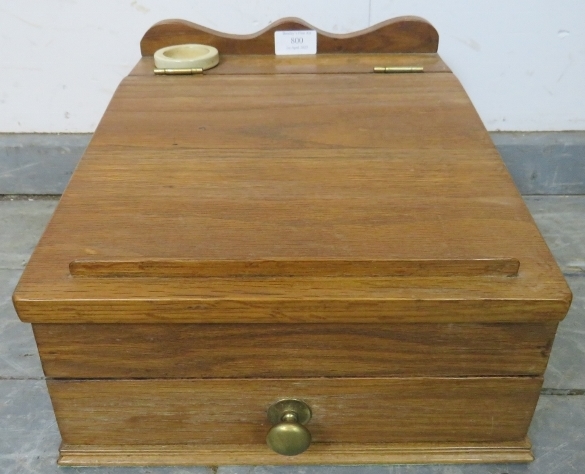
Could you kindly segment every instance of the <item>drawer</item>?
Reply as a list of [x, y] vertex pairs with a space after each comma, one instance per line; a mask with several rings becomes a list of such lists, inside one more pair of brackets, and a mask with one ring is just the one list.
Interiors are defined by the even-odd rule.
[[317, 377], [456, 376], [541, 375], [545, 368], [557, 323], [489, 324], [412, 324], [85, 324], [34, 324], [33, 328], [46, 376], [58, 378], [168, 378]]
[[306, 452], [294, 457], [300, 463], [337, 446], [350, 453], [360, 446], [376, 445], [379, 449], [406, 444], [447, 446], [451, 444], [459, 446], [525, 446], [525, 436], [537, 401], [542, 380], [538, 378], [518, 377], [514, 378], [391, 378], [239, 379], [167, 380], [97, 380], [77, 381], [49, 380], [48, 385], [66, 451], [88, 450], [104, 454], [118, 445], [129, 451], [154, 450], [169, 455], [168, 446], [192, 446], [211, 451], [245, 447], [278, 463], [287, 457], [272, 453], [264, 441], [271, 425], [267, 418], [267, 410], [273, 403], [284, 398], [301, 399], [312, 409], [312, 417], [306, 426], [312, 434], [312, 444]]

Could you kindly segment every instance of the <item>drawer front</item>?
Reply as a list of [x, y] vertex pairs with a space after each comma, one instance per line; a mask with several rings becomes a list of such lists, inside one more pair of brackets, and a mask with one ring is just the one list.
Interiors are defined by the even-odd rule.
[[55, 378], [165, 378], [321, 377], [466, 376], [540, 375], [544, 372], [556, 330], [556, 323], [538, 324], [421, 324], [412, 324], [117, 324], [34, 324], [33, 328], [46, 375]]
[[311, 432], [314, 446], [333, 443], [364, 444], [372, 443], [483, 442], [520, 441], [524, 439], [536, 405], [542, 380], [538, 378], [519, 377], [515, 378], [468, 378], [268, 379], [145, 380], [47, 381], [63, 442], [67, 445], [242, 445], [265, 446], [266, 435], [271, 426], [267, 418], [267, 409], [275, 402], [284, 398], [299, 398], [311, 407], [312, 417], [306, 426]]

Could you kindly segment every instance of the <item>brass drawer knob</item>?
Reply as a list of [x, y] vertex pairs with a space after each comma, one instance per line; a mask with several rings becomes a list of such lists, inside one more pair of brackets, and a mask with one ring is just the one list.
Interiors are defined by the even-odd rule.
[[305, 403], [299, 400], [289, 399], [285, 399], [273, 404], [268, 411], [268, 419], [273, 426], [269, 431], [266, 438], [267, 443], [270, 448], [277, 453], [288, 456], [292, 456], [297, 455], [305, 451], [309, 446], [311, 442], [311, 435], [308, 429], [304, 426], [311, 418], [311, 410]]

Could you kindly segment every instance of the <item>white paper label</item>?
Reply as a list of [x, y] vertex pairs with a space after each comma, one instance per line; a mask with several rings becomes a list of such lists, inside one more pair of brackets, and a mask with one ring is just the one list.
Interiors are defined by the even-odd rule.
[[295, 31], [275, 31], [275, 55], [298, 55], [317, 54], [317, 34], [315, 30], [299, 30]]

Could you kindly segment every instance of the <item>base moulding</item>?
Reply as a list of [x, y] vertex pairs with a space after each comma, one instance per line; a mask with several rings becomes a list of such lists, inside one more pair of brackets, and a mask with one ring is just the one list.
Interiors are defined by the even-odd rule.
[[110, 466], [229, 465], [258, 465], [359, 464], [413, 464], [500, 463], [529, 462], [533, 460], [530, 441], [526, 439], [518, 442], [453, 444], [446, 443], [412, 444], [335, 444], [315, 443], [308, 450], [299, 456], [287, 457], [270, 452], [268, 447], [261, 445], [226, 445], [204, 446], [179, 445], [167, 446], [161, 445], [105, 446], [61, 445], [58, 464], [64, 466]]

